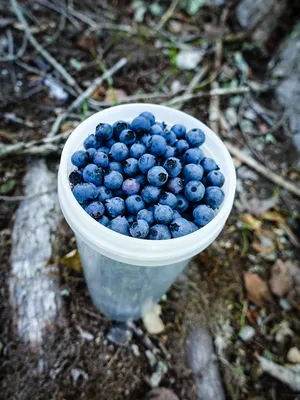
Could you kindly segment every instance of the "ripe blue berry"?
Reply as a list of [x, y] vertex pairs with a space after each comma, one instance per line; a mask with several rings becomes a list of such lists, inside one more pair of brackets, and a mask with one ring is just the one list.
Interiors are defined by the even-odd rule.
[[98, 219], [104, 215], [105, 209], [104, 205], [99, 201], [95, 201], [91, 203], [85, 208], [85, 210], [92, 218], [97, 219]]
[[110, 221], [110, 220], [107, 216], [103, 215], [102, 217], [98, 219], [98, 222], [104, 226], [107, 227], [109, 225]]
[[177, 140], [176, 135], [173, 131], [167, 130], [165, 130], [158, 134], [163, 137], [164, 137], [165, 140], [167, 145], [172, 146], [174, 145]]
[[174, 157], [175, 153], [175, 148], [171, 146], [167, 146], [166, 149], [165, 153], [164, 154], [164, 158], [166, 159], [172, 157]]
[[84, 168], [83, 173], [83, 178], [85, 182], [89, 182], [95, 184], [96, 186], [100, 186], [103, 182], [103, 178], [104, 172], [101, 168], [98, 167], [94, 164], [89, 164]]
[[181, 139], [176, 142], [175, 147], [176, 148], [175, 153], [176, 155], [181, 157], [189, 148], [189, 146], [185, 139]]
[[185, 164], [198, 164], [204, 159], [204, 155], [203, 151], [199, 148], [190, 148], [192, 149], [188, 149], [184, 154], [183, 160]]
[[159, 187], [164, 185], [167, 182], [168, 178], [168, 174], [166, 170], [163, 167], [159, 166], [155, 166], [149, 170], [147, 175], [147, 179], [150, 184], [150, 185]]
[[191, 225], [189, 221], [187, 219], [183, 218], [179, 218], [174, 220], [173, 220], [171, 224], [170, 225], [170, 231], [173, 238], [176, 238], [184, 236], [188, 234], [192, 233], [193, 230]]
[[132, 225], [135, 221], [136, 223], [137, 219], [136, 216], [132, 215], [129, 215], [126, 217], [129, 224], [130, 225]]
[[152, 113], [145, 111], [147, 112], [143, 112], [138, 116], [146, 118], [149, 121], [150, 125], [151, 126], [155, 124], [155, 117]]
[[152, 226], [154, 222], [154, 212], [146, 209], [143, 209], [139, 211], [137, 215], [137, 220], [144, 220], [149, 224], [147, 225]]
[[106, 168], [108, 166], [109, 162], [108, 155], [105, 153], [101, 151], [97, 151], [94, 156], [94, 163], [99, 167], [101, 167]]
[[154, 204], [158, 202], [159, 196], [161, 192], [161, 189], [158, 187], [147, 185], [142, 190], [141, 195], [144, 201], [149, 204]]
[[160, 126], [162, 129], [163, 131], [166, 127], [168, 125], [164, 122], [156, 122], [156, 125]]
[[116, 161], [113, 161], [109, 163], [108, 168], [109, 172], [114, 171], [116, 171], [122, 174], [123, 172], [123, 168], [121, 163]]
[[123, 175], [120, 173], [116, 171], [111, 171], [111, 172], [104, 176], [104, 185], [108, 188], [114, 190], [118, 189], [122, 186], [123, 180]]
[[191, 229], [192, 227], [192, 232], [194, 232], [198, 230], [199, 229], [197, 225], [194, 223], [190, 221]]
[[118, 142], [113, 145], [110, 150], [110, 153], [112, 157], [115, 161], [123, 161], [128, 158], [129, 152], [128, 148], [124, 143]]
[[115, 218], [109, 223], [108, 228], [116, 232], [124, 235], [129, 236], [129, 224], [126, 218], [124, 217], [118, 216]]
[[122, 131], [120, 135], [120, 142], [121, 142], [127, 145], [131, 145], [135, 143], [136, 139], [136, 134], [130, 129], [126, 129]]
[[91, 183], [80, 183], [75, 186], [73, 190], [73, 194], [76, 199], [79, 203], [83, 203], [88, 200], [90, 199], [94, 199], [97, 195], [97, 189], [95, 185]]
[[159, 204], [166, 205], [172, 208], [173, 209], [175, 208], [177, 203], [177, 199], [175, 195], [173, 193], [167, 192], [162, 190], [159, 197]]
[[157, 161], [155, 157], [152, 154], [146, 153], [142, 155], [138, 161], [138, 166], [142, 173], [146, 174], [150, 169], [156, 165], [157, 165]]
[[173, 218], [173, 211], [170, 206], [164, 205], [155, 205], [154, 208], [154, 217], [157, 223], [162, 224], [168, 225], [172, 220]]
[[114, 196], [112, 190], [104, 186], [100, 186], [96, 189], [98, 190], [98, 194], [97, 197], [99, 201], [104, 202], [109, 199], [110, 199]]
[[138, 193], [140, 189], [140, 184], [137, 180], [133, 178], [125, 179], [122, 185], [122, 189], [125, 195], [128, 196], [133, 195]]
[[146, 184], [147, 186], [148, 181], [147, 183], [147, 179], [146, 175], [142, 174], [138, 174], [140, 175], [135, 176], [135, 178], [139, 183], [141, 188], [143, 188]]
[[225, 178], [223, 174], [219, 171], [214, 170], [214, 171], [209, 172], [209, 173], [207, 176], [207, 186], [215, 186], [222, 187], [225, 181]]
[[205, 193], [205, 188], [203, 184], [201, 182], [197, 181], [189, 181], [184, 190], [184, 194], [187, 200], [193, 202], [193, 203], [198, 202], [202, 199]]
[[177, 201], [176, 206], [177, 212], [178, 210], [180, 214], [184, 213], [188, 208], [189, 206], [189, 202], [182, 194], [178, 194], [177, 197]]
[[176, 195], [180, 193], [183, 189], [184, 185], [182, 179], [178, 177], [174, 177], [176, 178], [170, 178], [167, 183], [166, 186], [167, 190], [172, 193]]
[[201, 227], [206, 225], [207, 224], [214, 218], [214, 213], [213, 209], [204, 204], [200, 204], [202, 205], [198, 205], [193, 211], [193, 216], [196, 224]]
[[114, 136], [118, 141], [120, 136], [120, 135], [123, 130], [128, 129], [130, 128], [130, 124], [128, 122], [121, 120], [117, 121], [112, 125], [112, 127]]
[[201, 164], [204, 170], [204, 173], [207, 174], [212, 171], [214, 170], [218, 170], [219, 168], [215, 161], [213, 159], [206, 157], [201, 161]]
[[117, 140], [113, 138], [109, 139], [109, 140], [104, 142], [104, 145], [109, 148], [111, 148], [112, 145], [118, 142], [117, 141]]
[[186, 129], [184, 125], [179, 124], [175, 124], [171, 129], [171, 131], [173, 131], [176, 135], [177, 139], [182, 139], [184, 138], [186, 133]]
[[71, 160], [72, 164], [78, 167], [79, 168], [81, 168], [87, 165], [89, 161], [89, 157], [87, 153], [85, 151], [81, 150], [77, 151], [72, 155]]
[[113, 198], [106, 200], [105, 205], [107, 212], [108, 213], [110, 217], [114, 218], [120, 215], [123, 215], [125, 211], [125, 203], [123, 199], [119, 197], [113, 197]]
[[69, 179], [70, 183], [74, 184], [75, 185], [81, 182], [82, 182], [82, 172], [79, 170], [75, 170], [69, 175]]
[[205, 191], [204, 202], [205, 204], [213, 209], [219, 208], [222, 203], [224, 199], [224, 193], [221, 188], [214, 186], [209, 186], [211, 187], [207, 187]]
[[182, 218], [182, 216], [177, 210], [173, 210], [173, 220], [172, 221], [178, 218]]
[[162, 134], [160, 133], [164, 131], [163, 130], [161, 126], [156, 123], [155, 125], [154, 123], [153, 127], [152, 125], [149, 131], [150, 135], [153, 135], [158, 134], [156, 135]]
[[146, 148], [147, 150], [149, 142], [151, 138], [151, 135], [149, 134], [145, 134], [141, 137], [140, 142], [141, 140], [141, 144], [143, 144]]
[[84, 140], [83, 145], [86, 150], [90, 148], [93, 148], [97, 149], [99, 147], [99, 143], [95, 135], [93, 134], [91, 134]]
[[110, 148], [109, 148], [105, 146], [102, 146], [97, 149], [99, 152], [103, 152], [108, 155], [110, 151]]
[[130, 156], [137, 159], [138, 160], [142, 155], [146, 153], [146, 147], [141, 143], [135, 143], [131, 146], [130, 151]]
[[97, 150], [94, 148], [90, 148], [86, 150], [86, 152], [88, 155], [89, 159], [89, 163], [92, 163], [94, 158], [95, 153], [96, 155]]
[[125, 201], [126, 207], [129, 214], [135, 215], [141, 210], [145, 208], [145, 203], [141, 196], [137, 195], [130, 195]]
[[152, 136], [151, 136], [148, 142], [147, 150], [152, 154], [156, 156], [161, 156], [165, 153], [167, 144], [166, 145], [166, 141], [163, 136], [158, 135], [154, 135]]
[[184, 166], [182, 176], [183, 178], [186, 185], [189, 181], [199, 181], [202, 179], [203, 175], [203, 169], [201, 165], [193, 164], [188, 164]]
[[137, 238], [143, 239], [146, 238], [149, 232], [149, 226], [147, 222], [145, 220], [141, 219], [133, 223], [129, 229], [130, 233], [132, 237]]
[[139, 116], [133, 120], [131, 124], [131, 128], [135, 133], [140, 135], [141, 134], [148, 132], [150, 128], [150, 124], [149, 120], [143, 117]]
[[205, 134], [201, 129], [195, 128], [186, 133], [185, 138], [186, 140], [189, 144], [191, 148], [198, 147], [202, 145], [205, 141]]
[[98, 138], [104, 141], [107, 141], [112, 138], [113, 134], [113, 130], [111, 126], [109, 124], [105, 123], [101, 123], [96, 126], [95, 135], [98, 140]]
[[171, 157], [167, 159], [166, 160], [163, 165], [163, 166], [171, 177], [175, 177], [179, 175], [180, 174], [182, 169], [182, 165], [179, 159], [174, 157]]
[[138, 160], [134, 158], [128, 158], [127, 160], [123, 161], [122, 166], [123, 166], [123, 170], [125, 174], [132, 177], [137, 175], [139, 172], [138, 164]]
[[149, 240], [166, 240], [171, 239], [171, 235], [168, 227], [164, 225], [161, 224], [157, 224], [150, 228], [150, 229], [148, 237]]

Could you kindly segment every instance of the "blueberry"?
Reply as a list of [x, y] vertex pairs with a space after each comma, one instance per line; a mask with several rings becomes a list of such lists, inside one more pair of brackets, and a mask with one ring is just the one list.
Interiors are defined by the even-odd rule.
[[142, 174], [137, 175], [135, 178], [137, 181], [138, 182], [139, 182], [141, 188], [145, 186], [146, 184], [147, 186], [148, 181], [147, 183], [147, 179], [146, 175]]
[[122, 131], [126, 129], [130, 129], [130, 124], [125, 121], [121, 120], [118, 121], [117, 121], [112, 125], [113, 131], [113, 133], [116, 139], [119, 140], [120, 135]]
[[139, 116], [139, 117], [143, 117], [147, 119], [149, 121], [150, 125], [151, 126], [155, 124], [155, 117], [152, 113], [145, 111], [147, 112], [142, 112]]
[[95, 148], [96, 150], [99, 146], [99, 142], [97, 140], [96, 136], [93, 134], [91, 134], [84, 140], [83, 145], [86, 150], [90, 148]]
[[103, 141], [107, 141], [112, 138], [113, 134], [113, 131], [112, 126], [106, 123], [101, 123], [96, 126], [95, 135], [97, 139], [102, 139]]
[[171, 235], [169, 230], [167, 226], [161, 224], [157, 224], [150, 228], [148, 239], [151, 240], [166, 240], [171, 239]]
[[191, 181], [187, 183], [184, 190], [184, 194], [187, 200], [193, 202], [193, 203], [198, 202], [204, 197], [205, 192], [205, 188], [203, 184], [201, 182], [197, 181]]
[[193, 211], [193, 216], [195, 221], [197, 225], [201, 227], [204, 226], [210, 222], [214, 217], [214, 213], [213, 209], [204, 204], [200, 204], [202, 205], [198, 205]]
[[88, 155], [85, 151], [81, 150], [80, 150], [78, 151], [77, 151], [72, 155], [71, 160], [72, 164], [80, 168], [84, 167], [88, 164], [89, 160], [89, 156]]
[[149, 120], [143, 117], [139, 116], [134, 119], [133, 120], [131, 123], [131, 129], [137, 134], [142, 134], [148, 132], [150, 128], [150, 124]]
[[202, 145], [205, 141], [205, 134], [201, 129], [195, 128], [186, 133], [185, 138], [191, 148], [198, 147]]
[[174, 145], [177, 140], [176, 135], [175, 133], [169, 130], [165, 130], [158, 134], [163, 137], [164, 137], [165, 140], [167, 145], [172, 146]]
[[123, 175], [120, 173], [116, 171], [111, 171], [111, 172], [104, 176], [104, 185], [108, 188], [114, 190], [118, 189], [122, 186], [123, 180]]
[[118, 216], [112, 220], [108, 226], [108, 228], [116, 232], [124, 235], [129, 236], [129, 224], [126, 218], [124, 217]]
[[156, 125], [160, 126], [163, 131], [166, 127], [168, 125], [164, 122], [156, 122]]
[[122, 185], [122, 189], [125, 195], [128, 196], [133, 195], [138, 193], [140, 189], [140, 184], [137, 180], [133, 178], [125, 179]]
[[157, 187], [148, 185], [142, 189], [141, 195], [144, 201], [149, 204], [153, 204], [157, 203], [161, 192], [161, 189]]
[[177, 203], [177, 199], [175, 195], [173, 193], [167, 192], [162, 190], [159, 197], [159, 204], [166, 205], [172, 208], [173, 209], [175, 208]]
[[82, 182], [82, 172], [79, 170], [75, 170], [69, 175], [69, 179], [70, 183], [74, 184], [75, 185], [81, 182]]
[[158, 135], [154, 135], [150, 137], [150, 139], [148, 143], [147, 150], [152, 154], [156, 156], [161, 156], [165, 153], [167, 144], [166, 145], [166, 141], [162, 136]]
[[113, 197], [113, 198], [106, 200], [105, 205], [108, 215], [114, 218], [120, 215], [123, 215], [125, 211], [125, 203], [123, 199], [119, 197]]
[[129, 215], [126, 217], [129, 224], [132, 225], [133, 223], [137, 221], [137, 220], [136, 216], [132, 215]]
[[129, 229], [131, 236], [135, 238], [138, 238], [142, 239], [146, 238], [149, 232], [149, 226], [147, 222], [145, 220], [141, 219], [133, 223]]
[[141, 138], [140, 140], [142, 145], [143, 144], [146, 148], [148, 148], [149, 142], [151, 138], [151, 135], [149, 134], [144, 134]]
[[159, 166], [155, 166], [149, 170], [147, 175], [147, 179], [150, 184], [150, 185], [159, 187], [164, 185], [167, 182], [168, 178], [168, 174], [166, 170], [163, 167]]
[[214, 170], [214, 171], [209, 172], [209, 173], [207, 176], [207, 185], [210, 186], [215, 186], [222, 187], [225, 181], [225, 178], [223, 174], [219, 171]]
[[201, 161], [201, 164], [204, 170], [204, 173], [207, 174], [212, 171], [214, 170], [218, 170], [219, 168], [215, 161], [213, 159], [206, 157]]
[[99, 201], [104, 202], [109, 199], [110, 199], [114, 196], [112, 190], [104, 186], [101, 186], [97, 188], [98, 190], [98, 195], [97, 197]]
[[96, 155], [97, 150], [94, 148], [90, 148], [86, 150], [86, 154], [87, 153], [89, 158], [89, 162], [92, 163], [94, 158], [95, 153]]
[[123, 161], [128, 158], [129, 152], [128, 148], [124, 143], [118, 142], [113, 145], [110, 150], [110, 153], [112, 157], [115, 161]]
[[193, 164], [188, 164], [184, 166], [182, 176], [184, 180], [185, 184], [186, 184], [190, 181], [199, 181], [202, 179], [203, 175], [203, 169], [201, 165]]
[[176, 135], [177, 139], [182, 139], [184, 138], [186, 133], [186, 129], [184, 125], [179, 124], [175, 124], [171, 129], [171, 131], [173, 131]]
[[141, 196], [137, 195], [130, 195], [125, 201], [126, 207], [129, 214], [135, 215], [141, 210], [145, 208], [145, 203]]
[[130, 156], [134, 158], [139, 159], [142, 155], [146, 153], [146, 147], [141, 143], [135, 143], [131, 146], [130, 151]]
[[102, 146], [97, 149], [99, 152], [103, 152], [108, 155], [110, 151], [110, 148], [109, 148], [105, 146]]
[[189, 206], [189, 202], [182, 194], [178, 194], [177, 197], [176, 209], [181, 213], [181, 214], [187, 210]]
[[107, 227], [109, 225], [110, 221], [110, 220], [107, 216], [103, 215], [99, 220], [98, 218], [98, 222], [104, 226]]
[[97, 151], [94, 156], [94, 163], [99, 167], [101, 167], [106, 168], [108, 166], [109, 162], [108, 155], [105, 153], [101, 151]]
[[176, 142], [175, 147], [176, 148], [175, 153], [178, 156], [182, 156], [189, 148], [189, 146], [186, 140], [181, 139]]
[[157, 161], [155, 157], [151, 154], [146, 153], [142, 155], [138, 161], [138, 166], [142, 173], [146, 174], [150, 169], [156, 165], [157, 165]]
[[207, 206], [209, 206], [213, 209], [219, 208], [222, 203], [224, 199], [224, 193], [221, 188], [214, 186], [209, 186], [211, 187], [207, 187], [205, 191], [204, 202]]
[[192, 230], [192, 232], [194, 232], [198, 230], [199, 229], [197, 225], [194, 223], [190, 221], [189, 220]]
[[199, 148], [190, 148], [192, 149], [188, 149], [184, 154], [184, 155], [183, 159], [185, 164], [198, 164], [204, 159], [204, 155], [203, 151]]
[[164, 158], [166, 159], [172, 157], [174, 157], [175, 153], [175, 148], [171, 146], [167, 146], [166, 149], [165, 153], [164, 154]]
[[158, 134], [156, 135], [162, 134], [160, 133], [164, 131], [163, 130], [161, 126], [156, 123], [155, 125], [154, 123], [153, 127], [152, 125], [149, 131], [150, 134], [153, 135]]
[[176, 238], [184, 236], [193, 232], [192, 226], [188, 220], [184, 218], [178, 218], [174, 220], [171, 222], [170, 227], [171, 234], [173, 238]]
[[139, 173], [138, 162], [139, 161], [134, 158], [128, 158], [127, 160], [123, 161], [122, 166], [123, 166], [123, 170], [125, 174], [132, 177], [137, 175]]
[[104, 173], [102, 169], [98, 167], [94, 164], [89, 164], [84, 168], [83, 173], [83, 178], [85, 182], [89, 182], [95, 184], [96, 186], [100, 186], [103, 182], [103, 177]]
[[173, 220], [174, 220], [178, 218], [182, 218], [182, 216], [177, 210], [173, 210]]
[[85, 210], [92, 218], [97, 219], [98, 219], [104, 215], [105, 209], [104, 205], [99, 201], [95, 201], [91, 203], [85, 208]]
[[121, 142], [127, 145], [131, 145], [135, 143], [136, 139], [136, 135], [133, 131], [129, 129], [126, 129], [122, 131], [120, 135], [120, 142]]
[[172, 193], [176, 195], [180, 193], [183, 189], [184, 185], [182, 179], [178, 177], [174, 177], [169, 179], [166, 185], [167, 190]]
[[108, 168], [109, 172], [114, 171], [116, 171], [122, 174], [123, 172], [122, 164], [121, 163], [116, 161], [113, 161], [109, 163]]
[[172, 208], [166, 205], [160, 205], [160, 204], [154, 206], [154, 217], [157, 223], [167, 225], [172, 221], [173, 217], [173, 212]]
[[97, 190], [96, 186], [92, 183], [79, 183], [79, 184], [75, 186], [73, 190], [73, 194], [76, 199], [79, 203], [82, 203], [90, 199], [92, 199], [96, 198], [97, 194]]
[[154, 212], [146, 209], [143, 209], [139, 211], [137, 215], [137, 220], [144, 220], [149, 224], [147, 225], [152, 226], [154, 222]]
[[175, 177], [179, 175], [181, 173], [182, 167], [181, 161], [177, 158], [173, 157], [171, 157], [167, 159], [166, 160], [163, 165], [163, 166], [171, 177]]
[[119, 197], [123, 198], [125, 196], [123, 191], [121, 187], [120, 188], [113, 191], [114, 195], [114, 197]]
[[110, 149], [111, 148], [113, 144], [117, 143], [117, 140], [113, 138], [110, 139], [103, 144]]

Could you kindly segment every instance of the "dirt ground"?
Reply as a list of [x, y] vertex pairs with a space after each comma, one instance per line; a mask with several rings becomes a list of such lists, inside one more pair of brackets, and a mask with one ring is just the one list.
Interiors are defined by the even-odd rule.
[[[291, 2], [272, 38], [262, 46], [255, 44], [237, 22], [234, 1], [226, 7], [203, 5], [195, 15], [190, 15], [184, 7], [178, 6], [161, 28], [156, 28], [165, 15], [170, 3], [158, 2], [162, 10], [153, 11], [147, 2], [114, 1], [110, 2], [72, 1], [67, 9], [64, 2], [39, 0], [19, 2], [37, 40], [68, 72], [82, 89], [89, 87], [92, 81], [124, 56], [128, 59], [126, 65], [92, 94], [93, 102], [85, 102], [71, 112], [59, 127], [57, 135], [61, 135], [75, 126], [88, 115], [109, 105], [125, 102], [127, 96], [139, 96], [136, 101], [147, 101], [147, 95], [158, 94], [147, 102], [164, 103], [176, 99], [173, 105], [210, 125], [215, 122], [211, 119], [212, 96], [207, 92], [214, 87], [229, 89], [228, 93], [219, 97], [217, 129], [220, 137], [248, 154], [257, 162], [299, 187], [300, 179], [296, 150], [292, 143], [292, 133], [274, 96], [268, 64], [299, 14], [296, 2]], [[161, 302], [165, 331], [159, 335], [149, 335], [153, 344], [159, 351], [157, 357], [169, 367], [159, 385], [171, 389], [182, 400], [197, 399], [192, 373], [186, 365], [184, 343], [189, 330], [199, 325], [208, 327], [214, 339], [227, 399], [272, 400], [297, 399], [297, 393], [279, 380], [262, 371], [258, 359], [259, 354], [280, 365], [288, 364], [287, 354], [292, 347], [300, 349], [299, 286], [294, 287], [281, 296], [277, 296], [270, 281], [275, 261], [290, 262], [299, 269], [300, 198], [247, 167], [235, 156], [237, 172], [237, 195], [232, 213], [221, 235], [207, 250], [195, 257]], [[10, 61], [0, 62], [0, 142], [0, 386], [0, 399], [53, 399], [57, 400], [86, 399], [143, 399], [150, 388], [147, 378], [154, 373], [143, 342], [135, 333], [127, 346], [120, 347], [109, 342], [106, 335], [113, 324], [93, 306], [81, 270], [76, 271], [63, 263], [62, 258], [76, 247], [75, 239], [66, 222], [61, 222], [56, 240], [57, 246], [51, 262], [59, 263], [60, 285], [64, 314], [55, 331], [46, 332], [43, 346], [38, 352], [33, 350], [16, 335], [13, 311], [9, 300], [8, 281], [10, 274], [11, 234], [18, 202], [13, 198], [23, 194], [22, 179], [34, 155], [23, 149], [2, 155], [1, 151], [5, 146], [35, 141], [36, 157], [44, 157], [53, 170], [57, 170], [63, 140], [55, 142], [52, 149], [45, 151], [40, 147], [56, 119], [78, 95], [32, 44], [28, 43], [22, 54]], [[25, 33], [13, 10], [0, 2], [0, 54], [17, 54]], [[176, 56], [188, 46], [202, 52], [200, 65], [190, 70], [184, 69], [179, 65]], [[184, 93], [201, 66], [204, 72], [190, 93], [206, 93], [186, 101], [176, 98]], [[53, 76], [63, 91], [63, 98], [50, 92], [46, 77]], [[254, 327], [255, 333], [249, 340], [242, 340], [240, 334], [242, 327]], [[255, 88], [243, 94], [230, 94], [230, 90], [251, 85]], [[221, 59], [216, 56], [215, 46], [221, 36], [223, 40]], [[89, 333], [88, 338], [82, 336], [82, 330]], [[135, 324], [145, 331], [141, 321]], [[141, 20], [138, 12], [145, 9]], [[222, 33], [222, 19], [226, 15]], [[262, 285], [264, 293], [259, 292]]]

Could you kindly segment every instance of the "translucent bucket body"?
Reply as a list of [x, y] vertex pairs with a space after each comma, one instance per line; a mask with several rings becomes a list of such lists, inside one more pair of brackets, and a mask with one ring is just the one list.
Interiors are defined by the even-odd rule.
[[[121, 321], [138, 319], [145, 313], [149, 312], [154, 304], [158, 302], [193, 256], [202, 251], [212, 243], [222, 230], [231, 210], [233, 204], [236, 184], [236, 177], [233, 162], [224, 144], [208, 127], [190, 115], [177, 110], [162, 106], [150, 104], [131, 104], [113, 107], [96, 113], [80, 124], [69, 137], [65, 145], [62, 153], [58, 176], [58, 190], [59, 200], [63, 214], [75, 234], [86, 280], [92, 300], [102, 313], [112, 319]], [[206, 226], [195, 232], [180, 238], [161, 241], [154, 241], [131, 238], [117, 233], [103, 226], [89, 216], [78, 203], [72, 194], [68, 179], [69, 174], [74, 168], [71, 163], [71, 156], [77, 150], [83, 148], [83, 141], [90, 134], [94, 132], [96, 125], [102, 122], [112, 123], [118, 120], [130, 121], [144, 111], [151, 111], [155, 116], [157, 121], [163, 121], [170, 127], [176, 123], [180, 123], [186, 126], [187, 130], [194, 128], [200, 128], [206, 133], [206, 141], [202, 147], [205, 155], [215, 159], [226, 179], [223, 188], [225, 195], [225, 199], [215, 218]]]

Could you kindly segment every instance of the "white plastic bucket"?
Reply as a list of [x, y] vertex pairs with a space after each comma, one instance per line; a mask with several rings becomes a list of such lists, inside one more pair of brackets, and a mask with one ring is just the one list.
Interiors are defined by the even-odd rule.
[[[190, 115], [174, 109], [163, 106], [150, 104], [128, 104], [109, 108], [93, 115], [80, 124], [69, 137], [65, 145], [62, 153], [58, 176], [58, 194], [62, 211], [68, 223], [76, 235], [79, 251], [85, 275], [91, 296], [97, 307], [111, 319], [120, 320], [138, 319], [143, 313], [148, 311], [161, 297], [167, 290], [191, 258], [202, 251], [214, 241], [221, 231], [230, 213], [234, 199], [236, 184], [236, 177], [233, 162], [230, 155], [222, 141], [204, 124]], [[156, 241], [137, 239], [125, 236], [108, 229], [91, 218], [82, 208], [73, 196], [69, 183], [68, 176], [74, 168], [71, 163], [71, 156], [77, 150], [83, 148], [83, 141], [90, 134], [94, 132], [96, 125], [101, 122], [112, 123], [118, 120], [130, 121], [143, 111], [151, 111], [155, 116], [157, 121], [163, 121], [169, 126], [180, 123], [186, 126], [187, 130], [194, 128], [200, 128], [206, 133], [206, 141], [202, 147], [206, 156], [210, 156], [215, 159], [225, 177], [224, 187], [225, 199], [217, 215], [208, 225], [193, 233], [180, 238], [161, 241]]]

